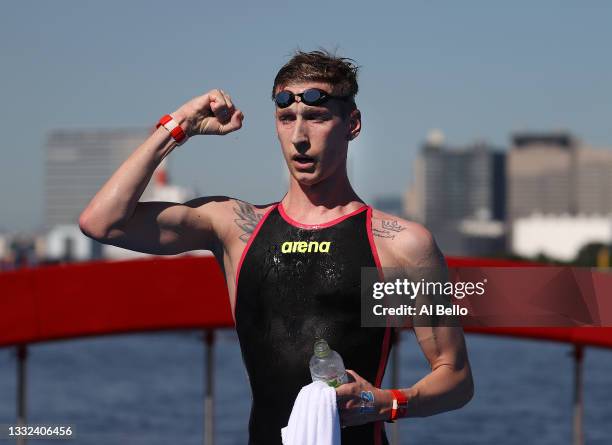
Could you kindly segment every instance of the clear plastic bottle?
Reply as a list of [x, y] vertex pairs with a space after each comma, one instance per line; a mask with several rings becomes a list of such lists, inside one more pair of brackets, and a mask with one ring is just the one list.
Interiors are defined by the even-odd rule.
[[331, 349], [325, 340], [319, 338], [314, 345], [314, 354], [310, 360], [309, 364], [311, 376], [313, 381], [325, 381], [329, 386], [336, 387], [348, 382], [348, 379], [342, 358], [337, 352]]

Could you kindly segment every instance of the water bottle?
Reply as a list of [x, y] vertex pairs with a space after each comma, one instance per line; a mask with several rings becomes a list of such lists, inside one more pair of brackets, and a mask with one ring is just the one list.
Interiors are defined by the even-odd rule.
[[311, 376], [313, 381], [325, 381], [329, 386], [336, 387], [348, 382], [348, 379], [342, 358], [337, 352], [331, 349], [325, 340], [319, 338], [314, 345], [314, 354], [310, 360], [309, 364]]

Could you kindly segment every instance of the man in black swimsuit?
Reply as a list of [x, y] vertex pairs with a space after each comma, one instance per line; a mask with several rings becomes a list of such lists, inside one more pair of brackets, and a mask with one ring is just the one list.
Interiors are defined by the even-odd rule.
[[[425, 416], [462, 407], [472, 397], [473, 385], [463, 334], [459, 327], [413, 327], [419, 344], [433, 370], [408, 389], [380, 390], [393, 335], [391, 328], [364, 328], [360, 326], [360, 272], [362, 267], [423, 267], [445, 271], [445, 263], [430, 233], [421, 225], [375, 210], [365, 204], [353, 190], [346, 174], [348, 143], [361, 133], [361, 115], [355, 103], [357, 67], [349, 60], [320, 51], [298, 52], [277, 74], [273, 88], [277, 134], [290, 174], [289, 189], [280, 202], [258, 206], [224, 196], [198, 198], [184, 203], [138, 201], [158, 164], [180, 143], [195, 135], [224, 135], [242, 128], [243, 115], [226, 92], [216, 89], [195, 98], [160, 120], [160, 126], [120, 167], [94, 197], [79, 219], [82, 232], [98, 241], [141, 252], [164, 255], [202, 249], [213, 251], [225, 275], [241, 350], [250, 379], [253, 401], [249, 426], [250, 444], [281, 444], [280, 429], [286, 425], [299, 389], [310, 382], [308, 364], [315, 338], [323, 338], [343, 357], [352, 381], [336, 389], [344, 444], [387, 444], [383, 423], [391, 418]], [[365, 399], [370, 409], [363, 409]]]

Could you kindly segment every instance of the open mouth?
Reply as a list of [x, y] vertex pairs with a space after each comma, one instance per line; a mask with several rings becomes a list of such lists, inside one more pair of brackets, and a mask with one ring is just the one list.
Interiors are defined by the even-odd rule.
[[293, 160], [299, 164], [304, 165], [309, 165], [314, 164], [314, 158], [311, 157], [306, 155], [300, 154], [293, 156]]

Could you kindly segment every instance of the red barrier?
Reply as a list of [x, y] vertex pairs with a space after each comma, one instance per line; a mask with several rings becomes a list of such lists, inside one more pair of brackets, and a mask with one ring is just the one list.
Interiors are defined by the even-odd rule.
[[[605, 347], [612, 348], [612, 328], [596, 328], [592, 327], [576, 328], [556, 328], [558, 327], [536, 328], [519, 327], [513, 328], [486, 328], [471, 327], [464, 328], [465, 332], [489, 335], [511, 336], [513, 337], [569, 343], [576, 345]], [[536, 267], [545, 265], [532, 262], [520, 262], [511, 260], [499, 259], [456, 257], [451, 258], [447, 257], [448, 267]]]
[[[43, 267], [10, 272], [0, 273], [0, 346], [79, 337], [156, 330], [197, 329], [233, 327], [225, 280], [214, 257], [196, 257], [182, 256], [169, 258], [159, 257], [117, 262], [95, 262]], [[612, 347], [612, 328], [465, 328], [466, 332], [511, 336], [565, 342], [581, 345]], [[449, 267], [472, 266], [537, 266], [537, 264], [494, 259], [448, 258]]]
[[213, 257], [155, 258], [116, 262], [97, 262], [52, 266], [9, 272], [0, 274], [0, 346], [68, 338], [153, 330], [211, 328], [229, 327], [233, 326], [224, 277]]

